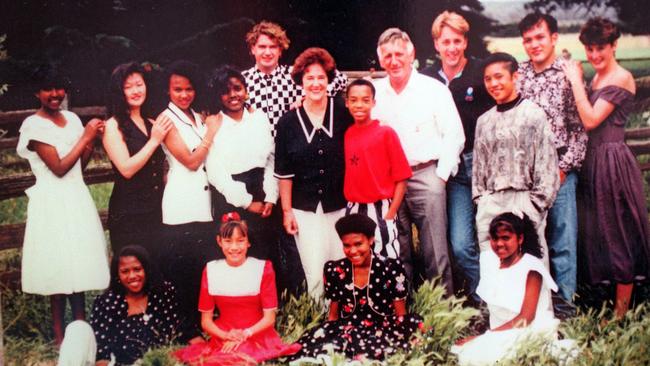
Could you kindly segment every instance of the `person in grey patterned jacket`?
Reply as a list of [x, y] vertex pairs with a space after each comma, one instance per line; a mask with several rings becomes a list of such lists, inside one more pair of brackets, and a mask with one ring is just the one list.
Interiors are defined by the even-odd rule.
[[540, 237], [540, 241], [544, 250], [544, 262], [548, 269], [548, 252], [544, 238], [545, 221], [547, 213], [555, 199], [560, 183], [557, 153], [552, 132], [546, 114], [539, 106], [527, 99], [521, 97], [516, 88], [516, 82], [519, 77], [517, 62], [510, 54], [496, 53], [486, 59], [483, 66], [484, 83], [488, 92], [498, 104], [478, 118], [474, 146], [474, 167], [472, 177], [472, 196], [477, 205], [477, 213], [476, 222], [479, 246], [482, 252], [490, 249], [488, 227], [491, 219], [500, 213], [510, 211], [520, 215], [526, 214], [534, 223]]

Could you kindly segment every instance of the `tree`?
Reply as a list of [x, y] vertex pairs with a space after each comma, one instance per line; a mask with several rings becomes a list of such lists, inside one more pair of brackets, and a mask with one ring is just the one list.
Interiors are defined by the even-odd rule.
[[634, 34], [650, 34], [650, 25], [647, 20], [645, 12], [647, 5], [647, 0], [535, 0], [525, 6], [530, 9], [551, 12], [559, 10], [572, 8], [577, 6], [585, 9], [587, 13], [593, 13], [593, 10], [605, 7], [613, 8], [617, 13], [622, 30]]
[[444, 10], [453, 10], [465, 16], [471, 25], [468, 54], [478, 56], [487, 54], [483, 39], [494, 23], [480, 13], [483, 9], [479, 0], [420, 0], [404, 1], [382, 0], [226, 0], [32, 0], [0, 2], [0, 34], [8, 33], [6, 46], [12, 56], [8, 61], [0, 61], [0, 77], [13, 86], [0, 102], [0, 107], [28, 108], [33, 106], [33, 98], [25, 86], [31, 66], [45, 61], [59, 65], [62, 70], [68, 71], [75, 84], [70, 92], [74, 105], [103, 105], [103, 96], [111, 70], [117, 64], [131, 60], [146, 61], [161, 65], [182, 58], [196, 62], [206, 71], [226, 62], [244, 70], [254, 63], [245, 41], [245, 35], [254, 23], [264, 20], [276, 21], [285, 28], [291, 41], [290, 49], [282, 55], [281, 63], [291, 64], [297, 55], [309, 46], [325, 47], [333, 56], [341, 70], [366, 70], [372, 67], [379, 69], [376, 52], [377, 38], [385, 28], [397, 26], [408, 32], [412, 38], [420, 64], [435, 56], [430, 28], [434, 18]]

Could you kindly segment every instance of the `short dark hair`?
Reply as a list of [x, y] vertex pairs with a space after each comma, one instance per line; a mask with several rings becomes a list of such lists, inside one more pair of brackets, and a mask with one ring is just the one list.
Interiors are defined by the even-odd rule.
[[187, 78], [190, 82], [195, 91], [196, 96], [193, 105], [199, 105], [201, 110], [203, 103], [205, 84], [205, 79], [197, 64], [187, 60], [176, 60], [167, 66], [165, 74], [166, 77], [164, 86], [169, 87], [169, 81], [172, 75], [178, 75]]
[[368, 239], [375, 236], [376, 223], [366, 215], [357, 213], [342, 217], [335, 223], [335, 228], [340, 238], [341, 238], [345, 235], [353, 233], [359, 233], [365, 235]]
[[213, 71], [208, 78], [206, 90], [206, 100], [208, 111], [212, 114], [218, 113], [219, 111], [223, 110], [223, 104], [221, 100], [221, 96], [228, 93], [229, 89], [228, 89], [231, 77], [239, 80], [246, 88], [246, 81], [240, 71], [230, 65], [222, 65]]
[[542, 249], [537, 232], [533, 223], [525, 213], [522, 218], [510, 212], [506, 212], [498, 215], [491, 220], [489, 227], [489, 233], [491, 238], [496, 238], [498, 230], [503, 229], [513, 233], [518, 236], [523, 235], [523, 241], [521, 245], [521, 249], [523, 253], [527, 253], [538, 258], [542, 258]]
[[58, 89], [62, 89], [67, 90], [71, 84], [70, 79], [65, 75], [55, 66], [48, 63], [36, 65], [30, 76], [30, 82], [31, 88], [35, 93], [41, 90]]
[[302, 85], [302, 78], [306, 70], [310, 65], [315, 64], [321, 65], [327, 75], [328, 83], [332, 81], [335, 75], [336, 64], [330, 53], [326, 49], [315, 47], [311, 47], [302, 52], [296, 59], [294, 62], [291, 74], [294, 81], [297, 85]]
[[137, 245], [130, 245], [122, 248], [118, 253], [113, 255], [111, 262], [110, 271], [111, 277], [109, 287], [107, 291], [111, 291], [120, 294], [124, 294], [125, 290], [124, 285], [120, 283], [119, 276], [119, 260], [123, 257], [134, 256], [141, 264], [145, 274], [145, 283], [142, 290], [148, 293], [153, 289], [158, 288], [162, 285], [162, 279], [154, 263], [152, 263], [150, 255], [144, 247]]
[[374, 100], [376, 91], [374, 86], [372, 82], [368, 80], [363, 78], [358, 78], [360, 79], [356, 79], [349, 83], [346, 89], [346, 96], [349, 95], [350, 90], [354, 87], [365, 86], [369, 87], [371, 91]]
[[584, 45], [597, 45], [612, 44], [621, 36], [620, 31], [616, 24], [607, 19], [600, 17], [596, 17], [588, 20], [581, 28], [579, 38], [580, 42]]
[[511, 55], [507, 53], [501, 52], [497, 52], [492, 54], [491, 54], [483, 61], [482, 68], [482, 73], [484, 74], [487, 67], [493, 64], [498, 63], [505, 63], [507, 68], [511, 74], [515, 73], [518, 69], [518, 63], [516, 59]]
[[129, 118], [129, 107], [124, 94], [124, 84], [127, 78], [134, 74], [141, 74], [147, 88], [147, 95], [141, 109], [141, 113], [144, 118], [150, 118], [153, 114], [150, 105], [151, 96], [150, 98], [151, 85], [149, 76], [142, 65], [136, 62], [129, 62], [117, 66], [112, 72], [110, 79], [107, 100], [107, 112], [108, 116], [114, 116], [119, 126], [127, 122]]
[[556, 19], [552, 16], [548, 14], [538, 12], [534, 12], [526, 15], [518, 24], [518, 28], [522, 36], [526, 32], [542, 21], [546, 23], [549, 30], [551, 34], [558, 33], [558, 24]]

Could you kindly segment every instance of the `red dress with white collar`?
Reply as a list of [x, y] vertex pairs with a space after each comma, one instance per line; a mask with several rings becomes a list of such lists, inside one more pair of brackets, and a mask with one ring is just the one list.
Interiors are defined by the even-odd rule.
[[[245, 329], [254, 325], [263, 317], [263, 310], [277, 309], [277, 299], [275, 283], [275, 275], [271, 262], [249, 257], [242, 265], [235, 267], [228, 265], [225, 260], [217, 260], [207, 263], [203, 273], [199, 302], [199, 312], [219, 312], [215, 323], [221, 330]], [[284, 344], [273, 326], [250, 337], [239, 346], [235, 352], [227, 353], [220, 352], [225, 342], [213, 336], [208, 343], [189, 346], [173, 353], [178, 359], [191, 365], [215, 366], [231, 364], [235, 365], [251, 364], [295, 353], [300, 349], [300, 344]]]

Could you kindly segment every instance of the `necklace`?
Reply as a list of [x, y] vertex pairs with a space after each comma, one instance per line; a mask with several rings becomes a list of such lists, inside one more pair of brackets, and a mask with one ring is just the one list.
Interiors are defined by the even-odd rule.
[[148, 299], [147, 295], [142, 299], [137, 300], [132, 298], [127, 298], [127, 303], [130, 309], [135, 310], [132, 314], [137, 315], [142, 314], [142, 320], [146, 325], [153, 315], [147, 313]]

